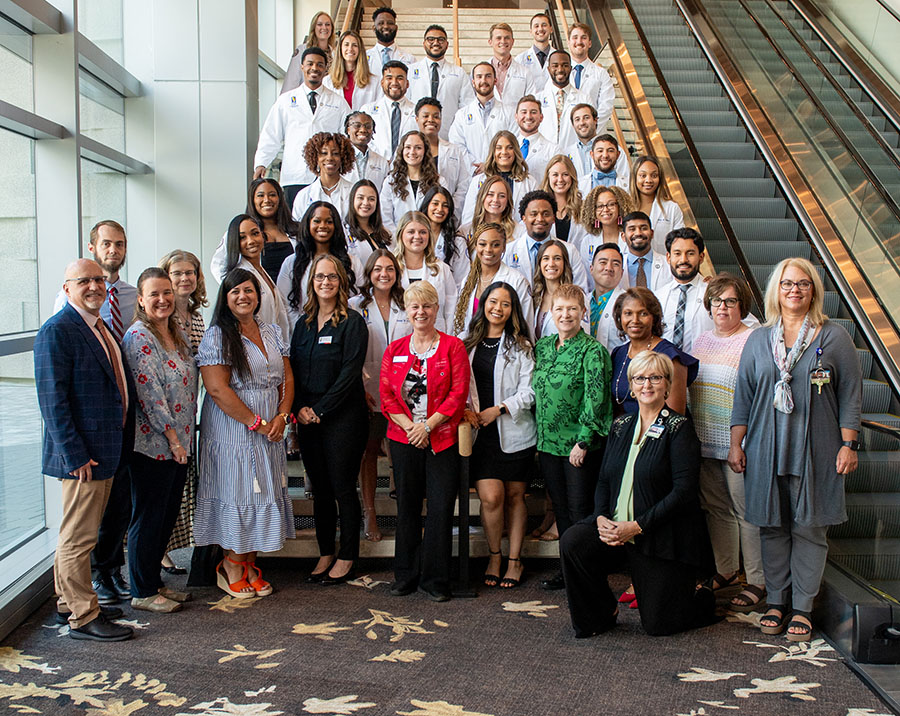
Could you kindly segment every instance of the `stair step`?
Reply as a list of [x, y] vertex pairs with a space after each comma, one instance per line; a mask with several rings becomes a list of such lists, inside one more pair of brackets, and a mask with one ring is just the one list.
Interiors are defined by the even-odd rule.
[[880, 537], [876, 538], [829, 538], [829, 558], [854, 571], [865, 580], [900, 580], [900, 539]]
[[900, 538], [900, 493], [852, 493], [845, 495], [848, 519], [844, 524], [832, 526], [829, 530], [829, 536], [835, 538], [851, 537], [858, 538]]

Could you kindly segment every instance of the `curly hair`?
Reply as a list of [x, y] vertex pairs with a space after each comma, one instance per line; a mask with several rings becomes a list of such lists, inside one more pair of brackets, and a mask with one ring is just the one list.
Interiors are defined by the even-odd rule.
[[494, 174], [498, 175], [502, 173], [498, 167], [495, 157], [495, 153], [497, 144], [501, 138], [506, 139], [512, 146], [514, 153], [514, 160], [513, 165], [509, 173], [511, 178], [515, 181], [523, 181], [528, 174], [528, 167], [521, 153], [521, 150], [515, 136], [510, 132], [506, 130], [499, 130], [491, 140], [489, 146], [482, 169], [485, 175], [489, 175]]
[[196, 288], [189, 297], [188, 306], [189, 313], [198, 313], [201, 307], [205, 307], [209, 305], [206, 289], [205, 281], [200, 262], [196, 255], [190, 252], [182, 250], [175, 250], [170, 252], [161, 258], [158, 264], [159, 268], [165, 271], [167, 276], [173, 263], [186, 262], [191, 263], [194, 267], [196, 274]]
[[558, 239], [549, 239], [543, 243], [538, 251], [534, 267], [532, 286], [532, 295], [536, 312], [539, 311], [544, 295], [547, 290], [546, 281], [541, 271], [541, 262], [542, 258], [552, 245], [560, 249], [563, 259], [563, 271], [559, 281], [559, 285], [572, 283], [573, 279], [573, 273], [568, 253], [565, 242]]
[[403, 157], [403, 148], [407, 139], [412, 135], [416, 135], [422, 140], [424, 147], [424, 152], [420, 169], [421, 176], [419, 186], [418, 193], [422, 194], [439, 185], [439, 175], [431, 153], [429, 144], [424, 134], [417, 130], [412, 130], [401, 136], [389, 175], [389, 184], [393, 193], [401, 199], [406, 200], [408, 193], [408, 186], [407, 181], [409, 177], [408, 165]]
[[625, 216], [631, 212], [633, 208], [630, 196], [623, 189], [613, 186], [609, 187], [599, 186], [592, 189], [584, 200], [579, 217], [579, 222], [589, 235], [598, 236], [603, 234], [602, 226], [598, 226], [596, 214], [600, 196], [604, 194], [612, 194], [618, 206], [618, 217], [620, 225]]
[[625, 338], [625, 333], [622, 326], [621, 317], [625, 302], [631, 300], [640, 303], [653, 317], [651, 332], [653, 336], [661, 338], [664, 331], [663, 314], [660, 302], [652, 291], [643, 287], [631, 287], [619, 295], [613, 307], [613, 319], [620, 338]]
[[506, 290], [510, 297], [511, 307], [511, 313], [503, 329], [503, 347], [507, 354], [505, 361], [509, 362], [512, 358], [509, 354], [514, 346], [524, 353], [530, 356], [533, 348], [529, 333], [528, 324], [522, 309], [521, 302], [515, 289], [507, 282], [495, 281], [486, 288], [479, 299], [479, 306], [470, 324], [468, 333], [463, 342], [467, 352], [471, 352], [487, 335], [488, 325], [485, 315], [485, 305], [487, 300], [494, 291], [500, 289]]
[[378, 248], [371, 253], [364, 267], [364, 276], [363, 283], [359, 290], [362, 300], [359, 305], [360, 309], [365, 309], [374, 299], [374, 286], [371, 280], [371, 274], [379, 258], [388, 258], [392, 261], [396, 274], [396, 280], [390, 291], [390, 299], [404, 310], [404, 302], [403, 298], [404, 290], [401, 285], [401, 278], [402, 270], [395, 255], [388, 248]]
[[[487, 175], [477, 194], [471, 227], [476, 228], [486, 222], [484, 204], [487, 193], [495, 183], [501, 182], [507, 193], [507, 204], [498, 222], [505, 232], [507, 242], [511, 241], [516, 224], [513, 215], [513, 196], [508, 184], [502, 177], [495, 175]], [[472, 250], [472, 241], [471, 236], [468, 241], [470, 254]]]
[[543, 179], [539, 188], [555, 196], [555, 191], [551, 188], [549, 176], [551, 168], [557, 164], [561, 163], [569, 173], [571, 180], [571, 184], [565, 195], [565, 206], [567, 217], [573, 221], [577, 222], [581, 214], [582, 202], [581, 192], [578, 187], [578, 175], [575, 167], [572, 161], [568, 156], [561, 154], [555, 154], [546, 165]]
[[340, 155], [340, 166], [339, 173], [343, 175], [353, 169], [355, 160], [355, 152], [349, 138], [339, 133], [320, 132], [313, 135], [307, 142], [304, 148], [304, 159], [309, 169], [317, 176], [319, 175], [318, 158], [324, 148], [329, 142], [333, 142]]
[[302, 310], [306, 316], [305, 321], [308, 326], [317, 318], [319, 307], [319, 301], [314, 289], [314, 277], [317, 265], [323, 261], [327, 260], [332, 262], [339, 278], [339, 286], [336, 301], [336, 306], [330, 321], [333, 326], [337, 325], [348, 316], [349, 306], [349, 296], [350, 286], [347, 274], [341, 261], [336, 257], [330, 254], [321, 254], [313, 257], [307, 281], [307, 298]]
[[469, 300], [481, 279], [482, 268], [480, 260], [475, 252], [475, 247], [480, 236], [490, 231], [496, 231], [505, 239], [506, 235], [504, 227], [495, 221], [478, 224], [470, 239], [472, 256], [470, 268], [465, 281], [461, 288], [457, 302], [454, 316], [453, 331], [458, 336], [463, 330]]
[[428, 212], [428, 206], [435, 196], [440, 195], [444, 197], [448, 205], [448, 215], [440, 227], [440, 233], [443, 240], [444, 255], [440, 257], [445, 263], [450, 264], [456, 252], [455, 240], [459, 226], [455, 213], [455, 206], [451, 192], [446, 188], [439, 185], [428, 190], [420, 203], [419, 210], [427, 216]]

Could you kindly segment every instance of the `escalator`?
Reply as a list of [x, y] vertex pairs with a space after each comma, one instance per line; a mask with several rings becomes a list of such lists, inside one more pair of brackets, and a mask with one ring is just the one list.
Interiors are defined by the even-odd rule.
[[900, 622], [900, 409], [897, 398], [900, 381], [900, 270], [900, 206], [900, 169], [897, 128], [820, 40], [788, 0], [702, 0], [623, 0], [610, 0], [594, 10], [593, 3], [582, 5], [596, 30], [633, 63], [634, 79], [642, 88], [716, 269], [745, 275], [759, 296], [774, 265], [784, 257], [803, 256], [815, 264], [826, 285], [825, 313], [846, 328], [855, 342], [863, 376], [863, 424], [859, 469], [847, 479], [847, 522], [830, 530], [830, 560], [817, 620], [830, 637], [848, 636], [846, 650], [859, 660], [900, 661], [892, 634], [877, 633], [875, 648], [864, 627], [876, 612], [889, 626]]

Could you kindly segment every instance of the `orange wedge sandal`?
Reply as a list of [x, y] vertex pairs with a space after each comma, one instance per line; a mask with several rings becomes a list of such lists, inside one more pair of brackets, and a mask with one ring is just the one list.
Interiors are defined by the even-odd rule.
[[257, 574], [257, 578], [248, 584], [255, 590], [257, 596], [261, 597], [270, 595], [274, 592], [272, 585], [263, 579], [261, 571], [254, 561], [246, 563], [247, 568], [255, 570]]
[[227, 576], [224, 570], [224, 560], [216, 567], [217, 586], [232, 597], [239, 599], [251, 598], [257, 596], [255, 591], [248, 592], [240, 591], [249, 587], [256, 589], [247, 581], [248, 567], [246, 563], [233, 560], [229, 557], [225, 557], [229, 562], [243, 566], [243, 571], [241, 579], [229, 584]]

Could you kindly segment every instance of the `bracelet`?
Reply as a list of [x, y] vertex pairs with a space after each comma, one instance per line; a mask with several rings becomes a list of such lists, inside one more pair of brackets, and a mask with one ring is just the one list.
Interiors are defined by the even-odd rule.
[[423, 424], [425, 428], [427, 434], [431, 434], [432, 430], [431, 426], [425, 421]]
[[169, 443], [170, 450], [174, 452], [177, 449], [184, 449], [184, 447], [179, 443]]
[[279, 412], [278, 417], [280, 417], [284, 420], [285, 424], [289, 424], [291, 421], [291, 417], [292, 417], [290, 413], [280, 413]]
[[255, 421], [247, 427], [249, 431], [255, 431], [263, 422], [261, 416], [257, 414], [255, 417]]

